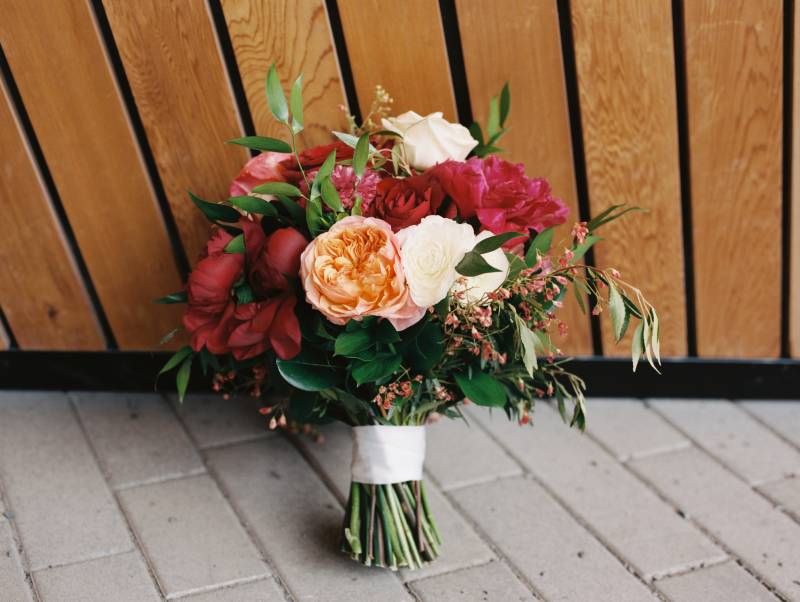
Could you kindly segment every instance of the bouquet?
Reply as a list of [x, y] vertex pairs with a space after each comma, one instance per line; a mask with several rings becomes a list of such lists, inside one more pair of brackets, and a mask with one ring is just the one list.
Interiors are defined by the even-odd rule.
[[299, 151], [295, 138], [303, 130], [302, 75], [292, 85], [288, 103], [273, 65], [266, 78], [267, 101], [274, 118], [286, 128], [288, 141], [254, 135], [229, 141], [258, 151], [232, 183], [226, 202], [208, 202], [190, 194], [190, 198], [215, 226], [184, 290], [158, 300], [163, 303], [186, 302], [183, 325], [191, 341], [171, 357], [161, 373], [176, 368], [178, 393], [183, 400], [193, 363], [198, 362], [204, 374], [213, 373], [213, 389], [226, 397], [243, 391], [262, 400], [271, 428], [339, 420], [353, 427], [352, 483], [342, 531], [343, 550], [363, 564], [414, 569], [438, 557], [442, 542], [429, 506], [422, 477], [426, 422], [437, 417], [462, 418], [461, 406], [468, 403], [495, 408], [522, 425], [529, 423], [536, 399], [553, 399], [566, 422], [585, 428], [585, 383], [569, 371], [553, 337], [565, 335], [566, 325], [557, 316], [570, 287], [582, 307], [589, 301], [595, 316], [607, 308], [618, 342], [634, 320], [632, 367], [644, 356], [655, 369], [659, 354], [659, 321], [654, 307], [614, 269], [600, 269], [582, 263], [587, 251], [598, 241], [597, 228], [635, 208], [616, 204], [587, 222], [576, 222], [567, 239], [554, 246], [554, 227], [567, 221], [568, 211], [544, 179], [527, 177], [523, 167], [496, 156], [511, 104], [508, 85], [491, 101], [486, 130], [447, 122], [440, 113], [391, 115], [391, 97], [379, 86], [371, 109], [361, 124], [348, 114], [350, 132], [333, 132], [332, 143]]

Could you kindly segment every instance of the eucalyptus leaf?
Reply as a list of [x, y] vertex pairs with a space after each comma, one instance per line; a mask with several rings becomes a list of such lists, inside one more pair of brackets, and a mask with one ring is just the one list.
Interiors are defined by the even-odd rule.
[[266, 91], [269, 108], [275, 119], [288, 125], [288, 119], [289, 115], [286, 100], [275, 65], [273, 62], [268, 72], [266, 83]]
[[263, 194], [283, 195], [289, 197], [298, 197], [302, 196], [302, 192], [295, 186], [286, 182], [266, 182], [266, 183], [256, 186], [252, 189], [252, 193]]
[[643, 322], [639, 322], [633, 334], [631, 349], [633, 372], [635, 372], [642, 355], [644, 346], [643, 341]]
[[537, 338], [531, 330], [519, 316], [516, 316], [515, 319], [518, 332], [523, 353], [522, 354], [523, 363], [530, 377], [533, 377], [534, 373], [538, 366], [536, 355], [536, 347], [539, 342]]
[[259, 151], [268, 151], [286, 153], [292, 152], [292, 148], [290, 144], [281, 140], [263, 136], [247, 136], [229, 140], [226, 142]]
[[618, 343], [624, 335], [627, 324], [627, 311], [621, 296], [617, 288], [613, 283], [609, 285], [608, 303], [615, 339]]
[[337, 190], [328, 176], [320, 182], [320, 190], [322, 199], [327, 206], [335, 212], [339, 212], [343, 211], [343, 206]]
[[[335, 131], [331, 132], [341, 141], [348, 146], [355, 149], [359, 141], [359, 137], [354, 135], [342, 132]], [[370, 143], [369, 148], [370, 152], [377, 152], [377, 149]]]
[[369, 134], [364, 134], [359, 139], [356, 145], [353, 158], [353, 169], [356, 176], [360, 178], [364, 174], [369, 156]]

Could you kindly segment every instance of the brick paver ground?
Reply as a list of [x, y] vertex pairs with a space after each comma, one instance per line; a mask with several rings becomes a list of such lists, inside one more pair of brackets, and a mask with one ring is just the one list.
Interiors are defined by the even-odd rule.
[[324, 443], [315, 443], [308, 435], [271, 433], [251, 402], [199, 395], [174, 408], [174, 400], [154, 394], [6, 392], [0, 392], [0, 602], [88, 602], [173, 600], [204, 602], [293, 601], [477, 601], [552, 600], [581, 602], [639, 600], [688, 602], [800, 600], [800, 402], [649, 401], [602, 399], [588, 409], [589, 433], [570, 432], [558, 423], [556, 412], [542, 404], [530, 429], [508, 425], [501, 413], [469, 408], [469, 425], [447, 422], [429, 426], [427, 476], [431, 501], [446, 539], [440, 561], [420, 571], [392, 573], [356, 565], [338, 552], [337, 535], [347, 488], [351, 445], [347, 426], [323, 427]]

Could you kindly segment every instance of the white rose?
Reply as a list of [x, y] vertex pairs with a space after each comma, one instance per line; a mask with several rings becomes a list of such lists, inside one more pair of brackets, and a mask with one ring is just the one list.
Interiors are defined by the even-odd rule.
[[412, 111], [408, 111], [400, 116], [382, 119], [382, 124], [385, 129], [401, 134], [403, 138], [400, 143], [404, 150], [406, 159], [413, 169], [426, 170], [438, 163], [448, 160], [464, 161], [469, 153], [478, 143], [464, 126], [446, 121], [440, 111], [423, 117]]
[[[488, 302], [487, 293], [493, 292], [502, 286], [508, 274], [510, 265], [502, 247], [481, 256], [493, 267], [497, 268], [500, 272], [490, 272], [466, 278], [463, 284], [459, 282], [453, 286], [455, 291], [463, 291], [463, 295], [459, 297], [460, 301], [465, 304], [472, 303]], [[489, 231], [483, 231], [476, 236], [476, 243], [495, 235]]]
[[450, 219], [435, 215], [426, 217], [417, 225], [404, 228], [397, 233], [401, 246], [401, 255], [402, 265], [413, 301], [419, 306], [426, 307], [436, 304], [446, 296], [458, 276], [455, 268], [467, 252], [474, 247], [476, 239], [472, 226], [465, 224], [460, 224]]

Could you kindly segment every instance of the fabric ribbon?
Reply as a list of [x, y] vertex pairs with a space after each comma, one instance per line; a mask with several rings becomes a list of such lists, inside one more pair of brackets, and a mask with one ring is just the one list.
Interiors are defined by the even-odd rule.
[[371, 484], [389, 484], [421, 480], [426, 447], [425, 426], [378, 426], [357, 426], [352, 428], [353, 450], [351, 473], [353, 482]]

